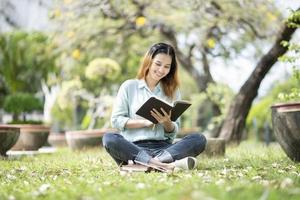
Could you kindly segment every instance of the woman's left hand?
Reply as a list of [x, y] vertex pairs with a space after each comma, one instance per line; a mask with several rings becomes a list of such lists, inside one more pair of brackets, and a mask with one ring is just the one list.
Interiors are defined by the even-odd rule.
[[169, 114], [163, 109], [161, 107], [161, 110], [163, 114], [162, 114], [155, 109], [154, 108], [151, 112], [151, 115], [159, 122], [157, 123], [163, 124], [164, 127], [167, 132], [172, 132], [170, 131], [174, 130], [174, 126], [171, 120], [171, 112], [170, 110]]

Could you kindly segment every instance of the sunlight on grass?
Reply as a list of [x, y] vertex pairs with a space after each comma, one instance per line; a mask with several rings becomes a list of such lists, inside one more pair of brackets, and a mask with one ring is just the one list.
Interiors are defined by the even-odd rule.
[[153, 173], [138, 173], [121, 175], [113, 161], [103, 149], [94, 149], [78, 152], [74, 152], [66, 148], [60, 149], [54, 154], [5, 159], [0, 160], [0, 199], [130, 199], [146, 199], [150, 200], [159, 199], [279, 199], [299, 199], [300, 191], [300, 165], [289, 160], [277, 144], [273, 144], [267, 147], [261, 144], [246, 142], [237, 147], [227, 147], [226, 157], [218, 157], [210, 158], [202, 155], [198, 157], [199, 165], [197, 170], [186, 172], [179, 172], [171, 174]]

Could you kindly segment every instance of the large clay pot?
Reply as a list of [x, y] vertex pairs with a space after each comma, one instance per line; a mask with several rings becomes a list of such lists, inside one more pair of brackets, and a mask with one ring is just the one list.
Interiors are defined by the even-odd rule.
[[48, 136], [48, 141], [51, 146], [56, 147], [62, 147], [67, 146], [67, 143], [65, 133], [50, 133], [49, 138]]
[[12, 150], [30, 150], [32, 151], [37, 150], [44, 145], [47, 141], [50, 130], [50, 127], [42, 125], [18, 125], [20, 124], [12, 126], [20, 128], [20, 134], [19, 138], [17, 142], [13, 147]]
[[16, 143], [19, 137], [20, 133], [20, 128], [13, 127], [4, 125], [0, 125], [0, 156], [6, 156], [6, 152]]
[[275, 136], [278, 142], [288, 156], [290, 158], [294, 161], [300, 162], [300, 103], [290, 103], [286, 104], [278, 104], [271, 107], [272, 109], [272, 123]]
[[66, 138], [68, 146], [73, 150], [79, 150], [94, 147], [100, 147], [102, 144], [102, 138], [105, 133], [110, 132], [118, 132], [114, 129], [95, 129], [91, 130], [87, 130], [67, 131], [66, 134]]
[[193, 127], [189, 128], [183, 128], [179, 129], [179, 131], [177, 135], [177, 138], [182, 138], [186, 136], [187, 135], [195, 133], [199, 133], [199, 127]]

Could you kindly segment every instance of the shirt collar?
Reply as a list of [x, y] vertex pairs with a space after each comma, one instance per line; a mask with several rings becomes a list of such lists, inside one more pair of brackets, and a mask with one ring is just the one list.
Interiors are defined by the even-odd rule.
[[[144, 87], [150, 90], [148, 87], [148, 86], [145, 80], [143, 79], [139, 79], [138, 82], [138, 88], [141, 89], [139, 88], [144, 88]], [[153, 93], [157, 93], [161, 91], [162, 90], [161, 85], [161, 83], [158, 83], [158, 84], [155, 88], [153, 92]]]

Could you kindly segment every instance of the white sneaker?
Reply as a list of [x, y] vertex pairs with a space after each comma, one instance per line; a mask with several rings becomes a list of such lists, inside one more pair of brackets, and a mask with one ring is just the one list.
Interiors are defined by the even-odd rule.
[[185, 158], [178, 160], [177, 159], [174, 163], [175, 165], [175, 169], [176, 168], [187, 170], [192, 170], [196, 168], [197, 164], [197, 159], [193, 157], [185, 157]]

